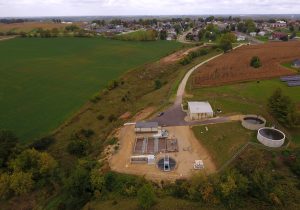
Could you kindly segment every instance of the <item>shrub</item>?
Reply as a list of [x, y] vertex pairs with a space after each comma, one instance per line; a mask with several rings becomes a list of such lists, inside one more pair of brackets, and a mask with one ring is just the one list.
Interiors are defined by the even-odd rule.
[[150, 209], [155, 203], [155, 194], [152, 185], [148, 184], [145, 184], [138, 192], [137, 196], [138, 198], [138, 203], [140, 207], [140, 208], [145, 209]]
[[81, 129], [80, 131], [80, 135], [81, 133], [84, 137], [89, 138], [94, 135], [95, 132], [91, 129]]
[[114, 148], [114, 150], [118, 150], [119, 149], [119, 145], [115, 145]]
[[6, 173], [1, 173], [0, 176], [0, 199], [5, 199], [9, 196], [10, 192], [10, 176]]
[[209, 53], [208, 49], [204, 48], [202, 48], [202, 49], [190, 52], [190, 53], [179, 61], [180, 64], [182, 65], [186, 65], [192, 62], [193, 59], [198, 57], [201, 56], [207, 55]]
[[10, 168], [15, 172], [19, 172], [19, 171], [32, 173], [32, 176], [33, 180], [42, 180], [40, 179], [51, 177], [54, 173], [57, 167], [57, 163], [53, 157], [46, 152], [38, 152], [37, 150], [33, 149], [27, 149], [17, 156], [14, 160], [10, 162]]
[[258, 56], [254, 56], [254, 58], [253, 56], [250, 62], [250, 66], [254, 67], [255, 68], [259, 68], [261, 66], [261, 62], [259, 57]]
[[156, 90], [161, 88], [162, 86], [162, 84], [160, 80], [156, 80], [155, 83], [155, 88]]
[[101, 114], [97, 116], [97, 119], [101, 121], [102, 120], [106, 117], [105, 116]]
[[178, 62], [182, 65], [186, 65], [190, 63], [191, 63], [191, 58], [188, 56], [185, 57]]
[[106, 140], [107, 145], [113, 145], [117, 143], [118, 142], [118, 138], [114, 137]]
[[92, 188], [90, 175], [90, 171], [82, 167], [78, 166], [77, 167], [72, 173], [68, 179], [67, 179], [65, 184], [66, 188], [71, 195], [75, 197], [89, 197], [91, 194]]
[[110, 90], [112, 90], [118, 87], [119, 86], [119, 82], [115, 80], [111, 81], [108, 85], [107, 89]]
[[21, 171], [22, 172], [15, 172], [11, 175], [10, 180], [10, 187], [14, 192], [17, 195], [21, 195], [25, 194], [29, 192], [33, 189], [34, 183], [34, 182], [32, 179], [32, 174], [30, 173], [25, 173]]
[[50, 136], [46, 136], [48, 137], [44, 137], [40, 139], [34, 141], [29, 147], [41, 151], [47, 150], [50, 145], [54, 143], [55, 140], [54, 137]]
[[118, 120], [117, 119], [117, 117], [113, 114], [112, 114], [108, 117], [108, 121], [111, 122]]
[[85, 140], [77, 139], [75, 139], [71, 141], [68, 146], [67, 149], [69, 153], [78, 157], [81, 157], [86, 155], [88, 147], [88, 142]]
[[225, 52], [227, 52], [232, 49], [232, 43], [230, 41], [226, 40], [225, 40], [221, 42], [219, 47]]
[[111, 190], [112, 192], [117, 183], [117, 178], [116, 174], [112, 172], [109, 172], [105, 174], [104, 177], [104, 185], [106, 189], [107, 190], [111, 192]]
[[201, 49], [199, 52], [200, 56], [203, 56], [208, 54], [209, 53], [207, 49]]
[[89, 100], [93, 103], [96, 103], [102, 99], [99, 95], [94, 95], [96, 96], [94, 96]]

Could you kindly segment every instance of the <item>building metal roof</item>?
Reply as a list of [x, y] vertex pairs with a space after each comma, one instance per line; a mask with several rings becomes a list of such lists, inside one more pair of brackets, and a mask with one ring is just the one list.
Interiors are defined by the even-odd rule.
[[135, 128], [149, 128], [158, 127], [158, 122], [136, 122]]
[[188, 102], [188, 106], [190, 111], [190, 113], [213, 113], [213, 111], [211, 105], [207, 102]]

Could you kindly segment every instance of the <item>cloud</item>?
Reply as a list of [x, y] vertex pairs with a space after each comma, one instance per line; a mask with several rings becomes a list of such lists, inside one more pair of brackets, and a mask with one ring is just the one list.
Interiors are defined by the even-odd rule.
[[269, 14], [284, 13], [286, 14], [299, 13], [300, 9], [300, 1], [280, 0], [196, 0], [0, 0], [0, 16], [36, 16], [59, 15], [159, 15], [182, 14]]

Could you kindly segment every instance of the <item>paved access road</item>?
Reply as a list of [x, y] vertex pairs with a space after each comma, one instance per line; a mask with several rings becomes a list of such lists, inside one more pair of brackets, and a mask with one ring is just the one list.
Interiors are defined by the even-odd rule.
[[[182, 110], [181, 106], [185, 92], [185, 88], [188, 80], [191, 74], [197, 69], [201, 66], [212, 60], [217, 58], [223, 55], [224, 54], [220, 54], [215, 56], [204, 61], [190, 69], [186, 74], [180, 84], [178, 88], [175, 101], [173, 105], [165, 111], [163, 115], [159, 117], [155, 117], [150, 120], [151, 121], [156, 121], [161, 126], [174, 126], [195, 125], [199, 125], [208, 124], [221, 123], [231, 121], [231, 117], [225, 117], [211, 118], [206, 120], [198, 121], [194, 121], [188, 122], [183, 119], [186, 117], [186, 113]], [[233, 50], [242, 46], [244, 45], [242, 44], [233, 49]]]

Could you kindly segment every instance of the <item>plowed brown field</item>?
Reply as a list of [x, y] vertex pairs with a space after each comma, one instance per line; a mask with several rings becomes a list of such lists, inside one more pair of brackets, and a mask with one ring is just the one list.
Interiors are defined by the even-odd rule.
[[[229, 83], [251, 80], [264, 79], [286, 75], [295, 74], [295, 72], [282, 66], [281, 63], [287, 62], [300, 57], [300, 41], [292, 41], [288, 42], [273, 42], [261, 45], [243, 46], [220, 57], [200, 67], [195, 72], [192, 77], [193, 86], [200, 86], [221, 85]], [[258, 56], [261, 60], [262, 65], [260, 68], [256, 69], [250, 66], [250, 61], [253, 56]]]

